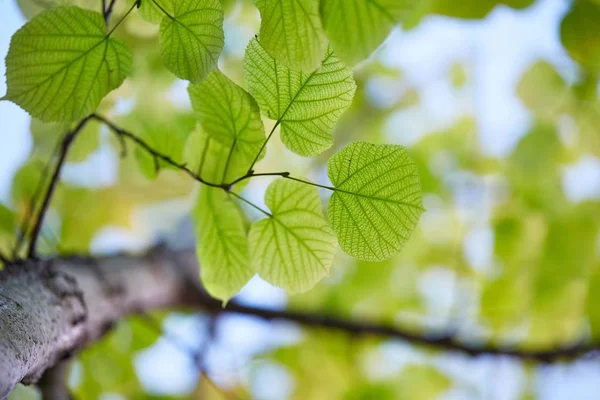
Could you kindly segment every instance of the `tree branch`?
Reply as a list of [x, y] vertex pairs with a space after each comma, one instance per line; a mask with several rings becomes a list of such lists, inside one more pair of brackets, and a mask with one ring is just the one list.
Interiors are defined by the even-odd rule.
[[343, 331], [355, 337], [372, 336], [401, 340], [435, 349], [459, 352], [473, 356], [486, 355], [514, 357], [523, 360], [546, 363], [574, 359], [600, 350], [600, 342], [580, 343], [562, 347], [535, 350], [503, 345], [464, 342], [452, 334], [444, 335], [433, 335], [427, 332], [419, 333], [412, 329], [366, 321], [356, 321], [320, 313], [309, 313], [290, 310], [272, 310], [242, 305], [233, 301], [223, 308], [220, 302], [208, 296], [198, 281], [198, 267], [194, 251], [172, 251], [158, 247], [145, 255], [137, 256], [122, 255], [95, 259], [72, 257], [42, 261], [32, 260], [6, 266], [0, 273], [0, 399], [4, 399], [19, 381], [28, 384], [36, 382], [47, 369], [99, 339], [118, 321], [127, 315], [141, 313], [158, 308], [191, 307], [207, 311], [214, 315], [233, 313], [248, 315], [267, 320], [284, 320], [307, 326]]
[[62, 141], [59, 152], [59, 156], [56, 167], [53, 174], [48, 188], [43, 200], [42, 205], [33, 228], [29, 244], [28, 253], [28, 258], [35, 258], [36, 254], [36, 246], [40, 233], [41, 228], [43, 224], [44, 218], [49, 206], [60, 177], [61, 170], [65, 162], [69, 150], [75, 139], [89, 121], [90, 117], [88, 116], [81, 121], [73, 130], [66, 134]]
[[43, 400], [72, 400], [72, 396], [70, 394], [67, 386], [68, 368], [68, 359], [60, 362], [48, 369], [43, 375], [37, 385], [40, 390]]

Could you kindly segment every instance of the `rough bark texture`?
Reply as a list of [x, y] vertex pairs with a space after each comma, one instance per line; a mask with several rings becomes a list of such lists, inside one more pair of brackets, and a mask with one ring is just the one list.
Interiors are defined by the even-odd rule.
[[144, 312], [151, 309], [184, 306], [199, 308], [216, 315], [225, 312], [249, 315], [266, 320], [280, 319], [295, 322], [303, 325], [343, 331], [353, 336], [374, 335], [449, 351], [456, 351], [473, 356], [482, 355], [506, 356], [543, 363], [568, 360], [600, 352], [600, 342], [588, 341], [544, 349], [517, 348], [513, 345], [491, 344], [462, 342], [452, 331], [445, 334], [418, 333], [411, 329], [365, 321], [354, 321], [326, 314], [266, 309], [243, 305], [232, 301], [224, 308], [221, 303], [209, 297], [199, 284], [197, 263], [194, 251], [171, 251], [164, 248], [158, 248], [143, 256], [117, 256], [97, 259], [69, 258], [46, 261], [28, 261], [7, 266], [0, 274], [0, 400], [5, 399], [19, 382], [29, 384], [37, 382], [45, 371], [50, 369], [42, 381], [46, 397], [54, 399], [50, 393], [56, 390], [66, 396], [66, 390], [60, 381], [65, 371], [60, 369], [61, 361], [100, 338], [119, 320], [129, 314]]
[[173, 252], [160, 248], [140, 257], [118, 256], [93, 260], [81, 258], [56, 259], [51, 261], [31, 261], [10, 265], [0, 272], [0, 399], [5, 399], [19, 382], [30, 384], [36, 382], [46, 370], [103, 335], [120, 319], [129, 314], [164, 307], [171, 307], [183, 304], [192, 291], [198, 294], [198, 288], [190, 286], [197, 280], [198, 267], [193, 252]]

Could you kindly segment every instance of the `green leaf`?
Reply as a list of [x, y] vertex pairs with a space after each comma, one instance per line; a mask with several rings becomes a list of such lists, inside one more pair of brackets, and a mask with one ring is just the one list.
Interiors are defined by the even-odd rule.
[[410, 1], [402, 0], [321, 0], [321, 13], [324, 28], [333, 48], [340, 58], [349, 65], [353, 65], [366, 58], [380, 45], [407, 10], [411, 8]]
[[[166, 67], [178, 77], [193, 82], [198, 82], [205, 78], [216, 66], [220, 54], [224, 45], [223, 21], [224, 17], [222, 6], [219, 0], [162, 0], [168, 8], [159, 7], [166, 15], [162, 20], [160, 30], [161, 57]], [[151, 1], [158, 5], [155, 0], [146, 0]]]
[[600, 70], [600, 38], [597, 33], [600, 29], [600, 4], [595, 3], [588, 1], [575, 1], [571, 9], [563, 19], [560, 30], [561, 40], [569, 55], [584, 67], [595, 72]]
[[[151, 23], [155, 24], [159, 24], [165, 16], [165, 12], [164, 12], [158, 7], [157, 7], [156, 3], [151, 0], [141, 1], [139, 9], [139, 15], [145, 20]], [[167, 8], [171, 6], [170, 2], [165, 2], [163, 7], [166, 12]], [[132, 0], [131, 3], [133, 4], [137, 0]]]
[[257, 101], [261, 109], [269, 118], [277, 120], [277, 125], [281, 125], [281, 135], [283, 143], [292, 151], [302, 156], [312, 156], [320, 153], [329, 148], [333, 143], [332, 133], [334, 126], [346, 109], [350, 106], [356, 88], [351, 71], [328, 50], [321, 67], [310, 74], [291, 70], [277, 62], [268, 54], [257, 40], [253, 39], [247, 47], [244, 65], [246, 78], [250, 92]]
[[557, 116], [564, 112], [571, 102], [571, 94], [568, 86], [566, 82], [558, 73], [551, 64], [543, 61], [538, 61], [529, 68], [522, 76], [517, 87], [517, 92], [520, 98], [526, 106], [540, 117], [547, 120], [554, 120]]
[[321, 203], [316, 187], [298, 182], [280, 178], [271, 183], [265, 194], [265, 202], [272, 212], [269, 217], [253, 223], [249, 235], [249, 245], [252, 265], [262, 278], [292, 293], [304, 292], [310, 289], [325, 276], [329, 274], [336, 248], [335, 236], [323, 214]]
[[40, 14], [22, 27], [13, 35], [6, 61], [7, 93], [3, 99], [11, 100], [22, 107], [33, 116], [44, 121], [54, 121], [67, 122], [76, 120], [93, 112], [107, 93], [120, 86], [131, 69], [132, 61], [131, 51], [120, 41], [113, 39], [106, 35], [104, 21], [102, 14], [70, 6], [52, 8]]
[[[45, 123], [35, 118], [31, 118], [30, 130], [33, 140], [33, 151], [36, 156], [42, 159], [50, 159], [55, 153], [57, 147], [66, 134], [72, 128], [72, 123]], [[67, 156], [67, 161], [72, 162], [82, 162], [100, 146], [100, 123], [92, 120], [88, 122], [74, 142]]]
[[[182, 129], [170, 129], [167, 126], [154, 124], [152, 125], [146, 124], [142, 124], [143, 128], [136, 131], [141, 139], [151, 147], [158, 150], [163, 155], [178, 163], [183, 161], [184, 148], [189, 132]], [[161, 169], [177, 169], [165, 161], [157, 158], [156, 159], [143, 148], [136, 147], [135, 154], [142, 173], [149, 179], [155, 179], [158, 175]]]
[[[16, 240], [16, 236], [18, 227], [17, 220], [15, 213], [0, 202], [0, 255], [9, 256], [13, 246], [14, 246]], [[0, 268], [2, 264], [0, 261]]]
[[430, 0], [426, 7], [428, 13], [437, 14], [453, 17], [467, 19], [479, 19], [483, 18], [498, 5], [501, 4], [517, 9], [523, 9], [533, 4], [535, 0], [462, 0], [459, 2], [452, 0]]
[[[220, 185], [223, 181], [230, 182], [243, 175], [247, 172], [251, 162], [244, 156], [228, 158], [232, 147], [228, 147], [219, 142], [198, 127], [190, 136], [187, 141], [184, 152], [184, 161], [189, 169], [208, 182]], [[227, 164], [227, 171], [224, 170]]]
[[261, 17], [260, 40], [265, 50], [273, 57], [289, 68], [297, 70], [310, 71], [317, 69], [325, 53], [326, 40], [319, 14], [319, 0], [257, 0], [256, 5], [260, 11]]
[[421, 198], [421, 187], [415, 165], [401, 145], [378, 145], [362, 142], [357, 142], [347, 146], [328, 161], [328, 175], [335, 188], [328, 207], [328, 216], [343, 250], [355, 258], [372, 261], [381, 261], [387, 259], [400, 250], [414, 229], [423, 210]]
[[211, 73], [202, 83], [189, 85], [188, 90], [193, 108], [199, 115], [203, 130], [212, 138], [229, 150], [224, 158], [225, 164], [222, 177], [212, 177], [224, 182], [228, 176], [229, 168], [232, 161], [239, 165], [244, 164], [247, 170], [258, 153], [261, 149], [265, 139], [264, 127], [260, 115], [259, 107], [249, 94], [218, 70]]
[[197, 252], [200, 264], [200, 270], [202, 282], [207, 291], [214, 297], [226, 302], [232, 297], [237, 294], [255, 273], [250, 267], [248, 251], [248, 242], [246, 234], [244, 217], [237, 205], [225, 191], [219, 188], [204, 186], [201, 190], [193, 215], [197, 234]]

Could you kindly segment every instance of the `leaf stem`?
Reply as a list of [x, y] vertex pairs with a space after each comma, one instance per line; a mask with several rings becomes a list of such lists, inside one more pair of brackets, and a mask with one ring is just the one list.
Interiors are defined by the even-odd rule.
[[173, 16], [162, 7], [156, 0], [152, 0], [153, 3], [168, 17], [172, 20], [175, 20], [175, 17]]
[[288, 176], [284, 176], [284, 178], [300, 182], [306, 184], [314, 186], [321, 188], [327, 189], [331, 191], [335, 191], [339, 190], [335, 188], [335, 187], [323, 185], [315, 183], [305, 180], [297, 178], [287, 175]]
[[247, 174], [235, 180], [228, 184], [228, 186], [232, 186], [240, 182], [254, 177], [267, 176], [275, 176], [288, 177], [290, 173], [288, 172], [284, 172], [262, 173], [255, 173], [251, 171], [250, 170]]
[[[141, 0], [137, 0], [129, 9], [125, 14], [106, 35], [107, 38], [111, 36], [111, 35], [116, 29], [129, 15], [133, 10], [133, 9], [139, 5]], [[112, 13], [112, 9], [114, 5], [115, 1], [116, 0], [112, 0], [109, 6], [109, 8], [105, 14], [105, 19], [108, 14], [108, 18], [110, 18], [110, 13]]]
[[250, 201], [230, 190], [228, 190], [227, 193], [234, 196], [240, 200], [244, 202], [269, 217], [273, 217], [274, 216], [270, 213], [266, 211]]
[[273, 127], [270, 132], [268, 136], [257, 153], [251, 165], [248, 170], [247, 175], [248, 177], [253, 175], [253, 170], [254, 166], [258, 160], [262, 152], [271, 138], [277, 128], [281, 122], [281, 120], [278, 120]]

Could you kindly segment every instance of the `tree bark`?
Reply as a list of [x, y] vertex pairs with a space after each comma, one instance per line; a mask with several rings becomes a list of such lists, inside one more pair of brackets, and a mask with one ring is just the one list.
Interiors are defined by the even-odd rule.
[[[238, 313], [268, 320], [286, 320], [304, 325], [343, 331], [355, 336], [372, 335], [400, 340], [415, 344], [472, 355], [493, 355], [545, 363], [572, 359], [600, 352], [600, 343], [593, 341], [574, 343], [546, 349], [528, 349], [507, 345], [463, 342], [452, 332], [417, 332], [411, 329], [364, 321], [354, 321], [324, 314], [286, 310], [273, 310], [242, 305], [232, 301], [225, 307], [218, 301], [210, 298], [200, 285], [195, 251], [173, 251], [159, 246], [145, 255], [137, 256], [122, 255], [95, 259], [74, 257], [40, 261], [31, 260], [8, 265], [0, 273], [0, 400], [4, 400], [19, 382], [26, 384], [36, 383], [46, 371], [102, 337], [118, 321], [129, 314], [142, 313], [154, 309], [184, 306], [202, 309], [216, 315], [222, 313]], [[43, 382], [47, 390], [66, 390], [59, 384], [51, 381], [65, 377], [59, 366], [49, 371]]]
[[198, 282], [196, 257], [193, 251], [175, 252], [162, 248], [158, 248], [143, 256], [117, 256], [98, 259], [68, 258], [45, 261], [29, 261], [8, 265], [0, 274], [0, 399], [5, 399], [19, 382], [29, 384], [37, 382], [46, 370], [102, 336], [120, 319], [129, 314], [165, 307], [172, 307], [186, 303], [189, 296], [198, 294], [199, 287], [193, 287], [193, 282]]

